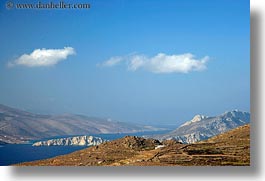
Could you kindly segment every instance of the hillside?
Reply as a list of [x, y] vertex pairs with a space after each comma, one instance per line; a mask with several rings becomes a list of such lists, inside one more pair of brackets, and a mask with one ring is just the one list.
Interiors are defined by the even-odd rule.
[[1, 105], [0, 106], [0, 141], [11, 143], [21, 143], [28, 140], [33, 140], [52, 137], [56, 136], [79, 135], [101, 134], [104, 133], [129, 133], [145, 131], [153, 131], [157, 129], [150, 126], [146, 126], [140, 125], [121, 122], [113, 121], [109, 119], [105, 119], [92, 117], [88, 117], [81, 115], [43, 115], [35, 114]]
[[236, 110], [233, 111], [227, 112], [226, 112], [220, 115], [211, 117], [206, 116], [202, 115], [197, 115], [191, 120], [186, 122], [176, 129], [169, 133], [161, 135], [156, 135], [152, 136], [152, 138], [160, 140], [164, 140], [173, 139], [180, 142], [185, 143], [194, 143], [203, 140], [205, 140], [213, 136], [223, 133], [227, 131], [246, 124], [250, 123], [250, 115], [249, 113]]
[[166, 140], [162, 142], [152, 139], [146, 139], [138, 137], [128, 136], [114, 141], [108, 142], [66, 155], [56, 157], [49, 159], [19, 164], [16, 164], [20, 166], [46, 166], [50, 165], [55, 166], [120, 166], [130, 165], [149, 166], [204, 166], [208, 165], [219, 166], [229, 165], [234, 166], [250, 166], [250, 125], [248, 124], [214, 137], [206, 141], [193, 144], [182, 144], [173, 140]]

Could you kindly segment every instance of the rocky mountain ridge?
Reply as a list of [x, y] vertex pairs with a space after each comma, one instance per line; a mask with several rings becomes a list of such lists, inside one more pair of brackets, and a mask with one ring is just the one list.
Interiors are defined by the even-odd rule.
[[208, 118], [208, 116], [202, 115], [198, 115], [200, 114], [196, 115], [195, 115], [192, 120], [186, 122], [179, 127], [181, 127], [189, 125], [193, 123], [198, 122], [204, 119]]
[[243, 112], [238, 110], [234, 110], [232, 111], [226, 112], [220, 115], [210, 117], [201, 115], [197, 115], [191, 120], [186, 122], [176, 129], [169, 133], [161, 135], [155, 135], [151, 136], [152, 138], [160, 140], [164, 140], [173, 139], [180, 142], [185, 143], [194, 143], [203, 140], [205, 140], [213, 136], [223, 133], [227, 131], [246, 124], [250, 123], [250, 114], [247, 112]]

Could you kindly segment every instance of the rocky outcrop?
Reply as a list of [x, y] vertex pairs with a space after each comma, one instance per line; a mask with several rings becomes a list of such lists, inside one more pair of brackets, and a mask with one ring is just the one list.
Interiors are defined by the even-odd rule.
[[134, 150], [151, 150], [155, 148], [156, 146], [161, 145], [162, 145], [158, 140], [152, 139], [145, 139], [141, 137], [133, 136], [126, 136], [123, 138], [116, 141], [118, 141], [120, 145], [122, 145], [126, 148], [130, 148]]
[[249, 123], [250, 121], [250, 114], [247, 112], [243, 112], [238, 110], [234, 110], [232, 111], [223, 113], [223, 114], [216, 116], [210, 117], [201, 115], [197, 115], [191, 120], [186, 122], [179, 127], [175, 130], [169, 133], [161, 135], [155, 135], [151, 137], [160, 140], [175, 140], [184, 143], [194, 143], [203, 140], [205, 140], [216, 135], [223, 133], [227, 131], [238, 127]]
[[53, 139], [45, 141], [40, 141], [33, 144], [32, 146], [93, 146], [98, 145], [104, 142], [106, 142], [107, 141], [102, 139], [102, 138], [90, 136], [78, 136], [74, 137], [62, 138], [57, 139]]

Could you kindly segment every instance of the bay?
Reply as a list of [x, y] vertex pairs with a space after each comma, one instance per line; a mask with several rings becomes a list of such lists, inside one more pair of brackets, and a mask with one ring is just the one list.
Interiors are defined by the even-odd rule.
[[[14, 164], [19, 163], [32, 161], [45, 159], [50, 158], [61, 155], [72, 153], [72, 152], [87, 148], [86, 146], [44, 146], [36, 147], [31, 145], [33, 144], [8, 144], [4, 145], [0, 145], [0, 166], [5, 166]], [[131, 133], [109, 134], [96, 134], [91, 136], [95, 136], [100, 137], [102, 138], [110, 141], [116, 139], [121, 138], [127, 135], [141, 136], [145, 135], [160, 134], [167, 132], [168, 132], [168, 130], [166, 131], [159, 131], [147, 132]], [[58, 137], [56, 137], [44, 139], [44, 140], [57, 138], [64, 137], [62, 136]], [[66, 137], [70, 137], [68, 136], [63, 136]], [[73, 135], [76, 136], [78, 135]]]

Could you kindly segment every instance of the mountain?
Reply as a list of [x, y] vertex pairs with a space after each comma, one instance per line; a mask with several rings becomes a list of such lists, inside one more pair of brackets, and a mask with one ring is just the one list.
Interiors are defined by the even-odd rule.
[[45, 115], [35, 114], [17, 109], [11, 108], [0, 104], [0, 141], [11, 143], [21, 143], [30, 140], [37, 140], [50, 137], [72, 135], [89, 135], [93, 134], [116, 133], [129, 133], [147, 131], [153, 131], [160, 130], [151, 126], [146, 126], [121, 122], [115, 121], [108, 119], [89, 117], [81, 115], [73, 115], [69, 114], [61, 115]]
[[205, 140], [211, 137], [235, 128], [242, 125], [246, 124], [250, 122], [250, 115], [248, 112], [244, 112], [236, 110], [230, 112], [226, 112], [218, 116], [212, 117], [210, 117], [202, 115], [197, 115], [191, 120], [186, 122], [176, 129], [169, 133], [161, 135], [155, 135], [151, 137], [153, 138], [163, 140], [173, 139], [180, 142], [185, 143], [194, 143], [201, 140]]
[[32, 146], [93, 146], [98, 145], [106, 141], [99, 137], [87, 136], [73, 136], [75, 137], [60, 138], [56, 139], [52, 139], [44, 141], [35, 142]]
[[217, 166], [223, 166], [227, 165], [234, 166], [250, 166], [250, 125], [248, 124], [234, 129], [214, 137], [213, 137], [206, 141], [199, 142], [192, 144], [182, 144], [174, 140], [164, 140], [163, 142], [153, 139], [145, 139], [140, 137], [130, 136], [108, 142], [103, 143], [98, 146], [91, 147], [65, 155], [43, 160], [36, 161], [17, 164], [19, 166], [125, 166], [129, 165], [140, 166], [210, 166], [208, 165]]

